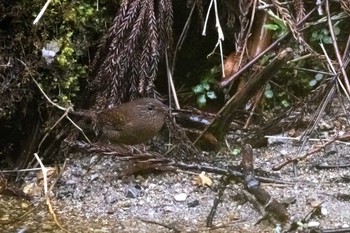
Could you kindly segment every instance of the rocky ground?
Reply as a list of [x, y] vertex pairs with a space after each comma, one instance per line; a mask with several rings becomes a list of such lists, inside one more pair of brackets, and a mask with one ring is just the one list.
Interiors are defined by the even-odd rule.
[[[212, 228], [206, 228], [206, 222], [220, 187], [220, 176], [215, 174], [206, 174], [213, 182], [212, 186], [200, 185], [198, 178], [199, 172], [171, 171], [118, 178], [122, 169], [130, 165], [130, 162], [120, 161], [114, 156], [103, 156], [77, 153], [70, 155], [60, 177], [51, 192], [51, 202], [58, 221], [64, 229], [70, 232], [282, 232], [276, 223], [268, 220], [259, 221], [262, 216], [255, 204], [244, 193], [244, 186], [241, 181], [232, 182], [227, 186], [214, 218]], [[349, 189], [350, 173], [348, 166], [350, 162], [350, 144], [345, 141], [336, 141], [306, 159], [299, 162], [297, 166], [297, 177], [291, 163], [278, 171], [272, 171], [273, 167], [291, 157], [299, 156], [325, 143], [337, 133], [346, 135], [348, 127], [342, 109], [335, 106], [330, 113], [324, 115], [316, 132], [299, 153], [302, 144], [286, 135], [275, 135], [267, 148], [254, 149], [255, 167], [262, 176], [273, 178], [275, 182], [261, 184], [277, 201], [293, 200], [287, 208], [290, 216], [289, 221], [280, 225], [284, 230], [288, 230], [292, 222], [300, 226], [293, 232], [309, 232], [332, 228], [345, 230], [350, 225], [350, 193]], [[0, 195], [0, 232], [65, 232], [56, 225], [41, 194], [41, 190], [34, 187], [38, 182], [37, 172], [28, 172], [25, 178], [24, 188], [31, 192], [32, 200], [28, 201], [12, 196]], [[233, 156], [231, 150], [224, 146], [218, 155], [210, 155], [214, 166], [226, 167], [240, 164], [241, 160], [240, 156]], [[323, 168], [319, 165], [336, 165], [332, 168]], [[301, 129], [296, 135], [302, 134]]]

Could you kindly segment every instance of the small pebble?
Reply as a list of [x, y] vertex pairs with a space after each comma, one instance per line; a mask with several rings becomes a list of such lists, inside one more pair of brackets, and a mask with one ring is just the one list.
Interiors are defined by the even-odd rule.
[[324, 207], [322, 204], [321, 209], [321, 213], [323, 216], [327, 216], [328, 215], [328, 211], [325, 205]]
[[312, 221], [308, 223], [307, 226], [307, 227], [312, 228], [319, 227], [320, 223], [315, 221]]
[[165, 206], [163, 209], [164, 211], [169, 213], [174, 212], [175, 212], [176, 209], [172, 206]]
[[188, 203], [187, 202], [187, 206], [191, 208], [194, 207], [198, 206], [200, 204], [198, 200], [193, 200], [195, 201], [192, 201]]
[[107, 194], [105, 197], [106, 202], [110, 204], [112, 204], [116, 202], [117, 202], [118, 199], [116, 195], [113, 195]]
[[126, 197], [131, 198], [135, 198], [141, 196], [141, 191], [138, 187], [134, 186], [133, 187], [129, 187], [126, 192]]
[[176, 194], [174, 197], [175, 201], [182, 202], [186, 200], [187, 198], [187, 194], [183, 193], [179, 193], [181, 194]]

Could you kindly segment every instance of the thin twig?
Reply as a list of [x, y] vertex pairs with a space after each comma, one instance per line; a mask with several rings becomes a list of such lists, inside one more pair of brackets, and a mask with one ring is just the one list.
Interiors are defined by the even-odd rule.
[[[86, 140], [90, 143], [92, 143], [91, 142], [82, 129], [68, 116], [68, 113], [73, 111], [73, 108], [71, 107], [66, 108], [59, 105], [55, 103], [49, 98], [45, 92], [40, 86], [38, 82], [33, 78], [32, 78], [34, 82], [40, 91], [44, 96], [50, 104], [51, 104], [57, 108], [65, 112], [61, 117], [50, 129], [50, 131], [65, 117], [81, 132]], [[43, 143], [41, 142], [40, 141], [39, 147], [40, 149], [40, 145]], [[48, 136], [46, 135], [45, 135], [44, 139]]]
[[90, 143], [91, 143], [91, 142], [83, 130], [83, 129], [80, 128], [67, 114], [66, 117], [79, 131], [80, 131], [86, 140]]
[[[167, 229], [171, 230], [176, 233], [177, 233], [184, 232], [177, 228], [174, 224], [167, 224], [151, 220], [146, 219], [139, 217], [137, 217], [137, 219], [145, 223], [155, 224], [156, 225], [161, 226]], [[180, 223], [179, 225], [181, 225]]]
[[[179, 103], [177, 96], [176, 90], [174, 85], [172, 72], [169, 65], [169, 60], [168, 56], [167, 49], [165, 49], [165, 56], [166, 62], [167, 74], [169, 89], [170, 90], [172, 91], [168, 94], [173, 94], [172, 95], [174, 98], [175, 107], [177, 110], [181, 109]], [[169, 95], [170, 98], [171, 95]], [[168, 104], [171, 105], [171, 103]]]
[[257, 1], [259, 0], [254, 0], [252, 10], [249, 26], [247, 32], [246, 30], [246, 35], [244, 41], [243, 47], [240, 56], [239, 64], [242, 64], [243, 56], [245, 55], [244, 51], [246, 50], [249, 36], [251, 31], [252, 30], [255, 17], [256, 13], [256, 9]]
[[194, 9], [197, 3], [194, 3], [192, 7], [188, 17], [182, 31], [175, 48], [173, 61], [172, 64], [171, 71], [172, 75], [174, 74], [175, 66], [176, 61], [177, 53], [181, 48], [182, 45], [184, 41], [190, 25], [190, 23]]
[[52, 0], [47, 0], [47, 1], [37, 16], [33, 22], [34, 25], [38, 23], [41, 18], [49, 5], [51, 1]]
[[[166, 63], [168, 82], [169, 88], [169, 97], [170, 99], [171, 98], [171, 93], [173, 93], [175, 105], [176, 110], [177, 109], [181, 109], [177, 96], [176, 90], [175, 87], [173, 80], [173, 75], [174, 75], [177, 52], [180, 50], [187, 33], [189, 28], [191, 19], [193, 14], [193, 12], [197, 3], [194, 3], [184, 26], [175, 48], [174, 53], [171, 69], [170, 69], [168, 56], [167, 51], [167, 49], [165, 49], [165, 53]], [[171, 100], [169, 99], [170, 103], [168, 104], [171, 104]]]
[[348, 99], [350, 100], [349, 92], [348, 92], [339, 78], [339, 74], [338, 76], [335, 68], [330, 58], [329, 57], [327, 52], [323, 44], [321, 43], [320, 42], [320, 47], [321, 47], [323, 51], [330, 68], [332, 73], [333, 73], [333, 74], [338, 80], [339, 85], [340, 85]]
[[38, 146], [38, 151], [40, 150], [41, 146], [45, 140], [48, 136], [51, 131], [67, 116], [68, 112], [68, 109], [54, 124], [55, 125], [51, 126], [44, 136], [40, 142]]
[[277, 171], [281, 169], [285, 166], [291, 163], [292, 163], [304, 160], [309, 157], [309, 156], [318, 152], [324, 149], [324, 148], [332, 143], [336, 142], [338, 140], [344, 140], [349, 139], [350, 135], [342, 135], [344, 136], [335, 135], [333, 138], [321, 145], [316, 147], [315, 145], [313, 148], [302, 154], [294, 157], [290, 157], [285, 160], [285, 161], [280, 163], [280, 164], [275, 165], [272, 169], [273, 171]]
[[203, 29], [202, 34], [204, 37], [206, 34], [207, 24], [210, 12], [213, 5], [214, 5], [215, 19], [215, 25], [217, 29], [218, 36], [218, 40], [213, 50], [208, 56], [209, 56], [214, 53], [214, 52], [218, 46], [219, 46], [221, 62], [222, 72], [223, 78], [224, 76], [224, 63], [223, 54], [222, 41], [224, 41], [224, 36], [222, 28], [220, 24], [219, 15], [217, 7], [217, 1], [215, 0], [211, 0], [210, 5], [209, 5], [206, 17], [205, 22]]
[[60, 169], [60, 173], [58, 174], [56, 178], [52, 183], [49, 189], [50, 193], [51, 192], [57, 182], [62, 175], [66, 166], [68, 159], [65, 159], [64, 163], [63, 164]]
[[350, 85], [349, 80], [346, 73], [343, 63], [342, 57], [341, 57], [337, 43], [336, 37], [335, 36], [331, 18], [330, 15], [329, 5], [329, 1], [327, 0], [326, 0], [325, 5], [326, 5], [327, 19], [332, 40], [333, 40], [333, 45], [336, 55], [340, 68], [340, 69], [342, 73], [346, 88], [347, 91], [346, 92], [349, 99], [350, 91]]
[[343, 57], [343, 62], [345, 59], [348, 55], [349, 50], [350, 46], [350, 36], [349, 34], [348, 38], [345, 49], [344, 48]]
[[46, 94], [39, 84], [35, 79], [36, 78], [32, 78], [32, 79], [36, 85], [39, 89], [40, 91], [48, 101], [51, 104], [57, 108], [63, 111], [68, 111], [68, 109], [61, 106], [53, 102]]
[[37, 153], [34, 153], [34, 155], [40, 166], [43, 174], [44, 188], [44, 192], [45, 196], [46, 196], [48, 192], [47, 177], [47, 169], [43, 164]]
[[[251, 66], [256, 63], [257, 59], [258, 60], [283, 40], [291, 33], [289, 31], [285, 33], [274, 42], [267, 48], [245, 65], [239, 70], [233, 74], [233, 75], [226, 79], [222, 80], [219, 84], [220, 87], [222, 88], [226, 86], [236, 79], [236, 78], [249, 68]], [[303, 19], [298, 22], [296, 26], [298, 26], [304, 22], [315, 10], [315, 8], [313, 8]]]
[[44, 188], [44, 193], [46, 201], [46, 203], [52, 216], [53, 216], [55, 222], [60, 229], [66, 232], [69, 232], [58, 222], [57, 217], [52, 207], [48, 190], [47, 174], [47, 170], [48, 170], [44, 165], [39, 157], [37, 153], [34, 153], [34, 155], [40, 165], [43, 174]]

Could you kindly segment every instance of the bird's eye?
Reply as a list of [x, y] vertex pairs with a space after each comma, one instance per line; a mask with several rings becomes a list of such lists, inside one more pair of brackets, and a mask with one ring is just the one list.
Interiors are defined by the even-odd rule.
[[148, 108], [149, 112], [150, 111], [154, 110], [155, 107], [153, 105], [149, 105]]

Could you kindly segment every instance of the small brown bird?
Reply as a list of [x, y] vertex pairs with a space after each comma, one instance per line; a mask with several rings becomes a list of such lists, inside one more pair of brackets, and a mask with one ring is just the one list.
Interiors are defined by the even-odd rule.
[[164, 124], [168, 108], [157, 99], [149, 98], [143, 98], [125, 103], [118, 106], [98, 111], [88, 111], [74, 112], [72, 114], [90, 118], [96, 126], [97, 132], [102, 136], [100, 137], [105, 138], [114, 143], [118, 143], [131, 145], [143, 143], [156, 135], [161, 129]]

